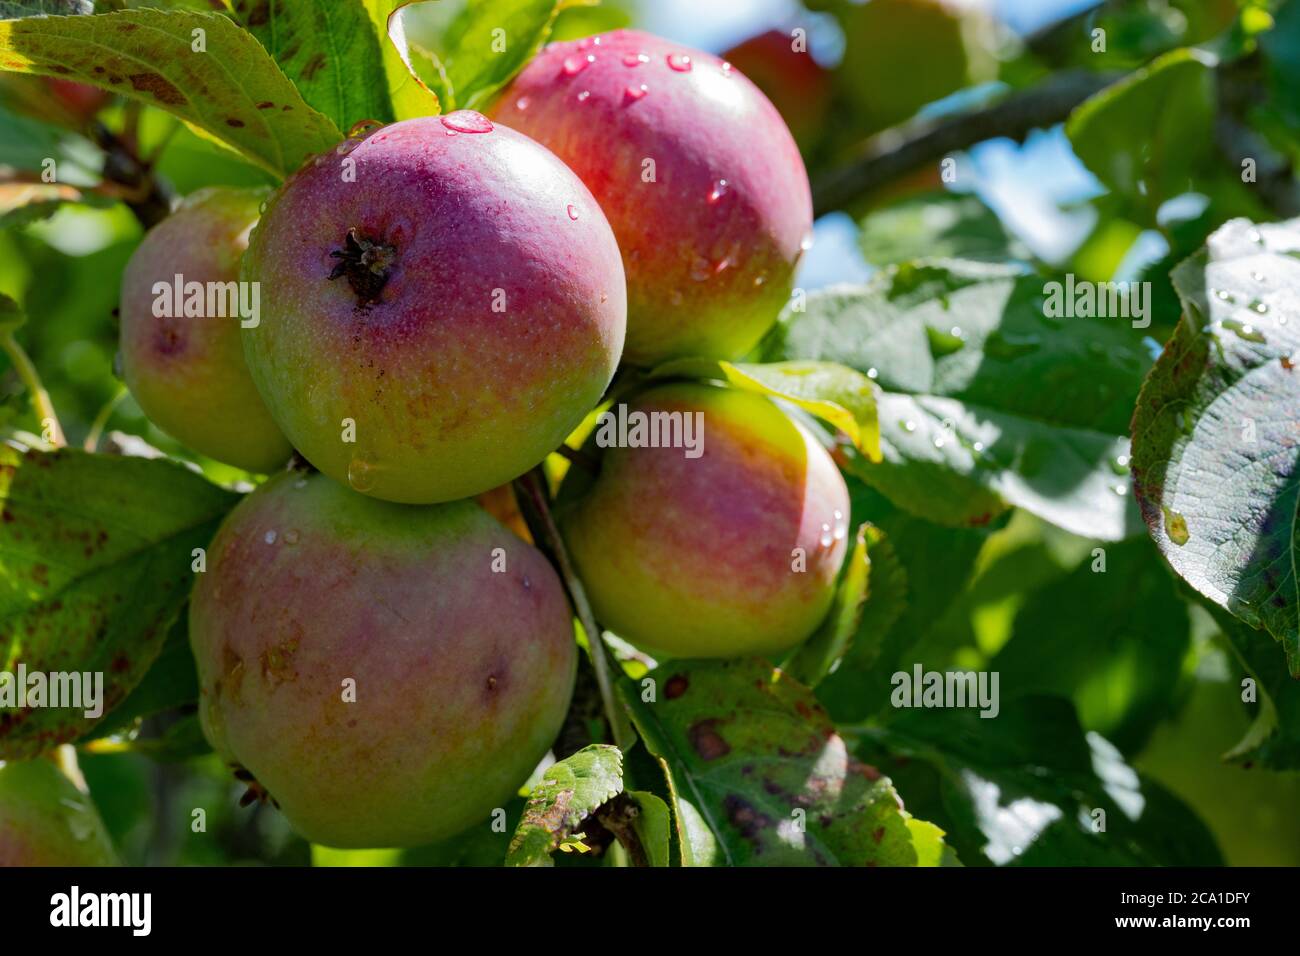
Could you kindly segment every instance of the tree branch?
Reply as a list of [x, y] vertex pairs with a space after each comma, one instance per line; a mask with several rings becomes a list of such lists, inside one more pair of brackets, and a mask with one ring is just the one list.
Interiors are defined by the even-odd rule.
[[868, 140], [859, 155], [842, 166], [818, 176], [813, 184], [814, 217], [845, 207], [922, 166], [992, 138], [1007, 137], [1021, 142], [1033, 129], [1049, 127], [1064, 120], [1076, 106], [1118, 78], [1111, 74], [1072, 71], [1058, 75], [1033, 88], [1015, 92], [986, 108], [921, 124], [914, 123], [886, 130]]

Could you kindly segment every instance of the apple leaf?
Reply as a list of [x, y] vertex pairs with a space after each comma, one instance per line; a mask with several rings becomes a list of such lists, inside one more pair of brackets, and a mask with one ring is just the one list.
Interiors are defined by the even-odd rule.
[[1010, 257], [1027, 258], [1027, 252], [1018, 241], [1009, 236], [996, 214], [976, 194], [936, 191], [917, 196], [910, 196], [871, 211], [859, 223], [858, 243], [866, 261], [879, 267], [915, 259], [936, 257], [1002, 261]]
[[331, 0], [325, 4], [298, 0], [236, 0], [233, 9], [236, 20], [257, 38], [293, 82], [309, 105], [331, 119], [340, 130], [348, 130], [362, 120], [392, 122], [394, 115], [384, 76], [380, 42], [363, 0]]
[[522, 69], [546, 40], [559, 12], [567, 7], [591, 4], [599, 0], [440, 0], [436, 3], [411, 3], [398, 8], [389, 23], [389, 34], [398, 45], [408, 66], [437, 97], [444, 111], [459, 109], [484, 109], [494, 95]]
[[583, 849], [581, 826], [595, 811], [623, 792], [622, 754], [616, 746], [593, 744], [554, 764], [544, 772], [542, 781], [533, 789], [511, 842], [505, 862], [509, 866], [552, 866], [551, 854], [557, 849], [567, 851]]
[[840, 572], [831, 608], [815, 632], [781, 665], [787, 673], [810, 688], [816, 686], [835, 666], [849, 649], [863, 616], [864, 603], [870, 598], [871, 549], [882, 544], [884, 535], [876, 528], [864, 524], [858, 528], [852, 549], [848, 555]]
[[671, 815], [667, 805], [660, 797], [647, 791], [628, 791], [627, 796], [637, 809], [632, 825], [646, 857], [645, 864], [654, 867], [666, 867], [670, 865], [670, 845], [672, 833]]
[[239, 498], [173, 462], [92, 454], [66, 449], [49, 453], [0, 447], [0, 561], [7, 570], [0, 593], [0, 670], [15, 673], [21, 662], [28, 673], [84, 672], [103, 675], [102, 717], [85, 718], [83, 708], [30, 707], [0, 710], [0, 758], [26, 758], [82, 736], [138, 685], [160, 652], [190, 589], [194, 548], [205, 548], [221, 519]]
[[869, 378], [854, 369], [831, 362], [794, 361], [762, 364], [743, 364], [697, 358], [674, 359], [655, 367], [647, 376], [648, 380], [682, 377], [704, 379], [712, 378], [740, 389], [781, 399], [799, 407], [844, 433], [856, 447], [872, 461], [880, 461], [880, 446], [876, 391]]
[[255, 38], [221, 14], [133, 9], [91, 16], [41, 17], [0, 21], [0, 69], [75, 80], [131, 97], [169, 112], [273, 174], [286, 177], [311, 156], [336, 145], [343, 135], [327, 117], [312, 109]]
[[1300, 552], [1300, 473], [1296, 469], [1300, 437], [1300, 373], [1295, 369], [1300, 345], [1300, 220], [1268, 226], [1235, 219], [1214, 232], [1204, 249], [1174, 270], [1173, 277], [1185, 314], [1144, 385], [1133, 422], [1133, 470], [1135, 490], [1152, 538], [1175, 571], [1201, 594], [1254, 628], [1265, 628], [1285, 649], [1293, 676], [1300, 676], [1300, 582], [1295, 569]]
[[934, 834], [914, 830], [893, 786], [872, 767], [855, 760], [810, 691], [760, 659], [665, 664], [651, 673], [660, 691], [655, 702], [643, 701], [639, 685], [620, 684], [620, 692], [642, 739], [666, 773], [685, 866], [757, 865], [914, 865], [939, 862], [934, 853]]
[[938, 792], [919, 811], [934, 818], [964, 861], [1017, 866], [1187, 866], [1223, 865], [1212, 835], [1189, 808], [1154, 781], [1136, 772], [1102, 735], [1082, 731], [1070, 703], [1059, 698], [1029, 695], [1003, 701], [997, 716], [987, 720], [974, 708], [899, 709], [884, 722], [859, 729], [862, 756], [887, 768], [906, 792]]
[[1191, 178], [1214, 158], [1214, 90], [1212, 65], [1207, 54], [1185, 48], [1166, 54], [1091, 97], [1074, 111], [1066, 125], [1066, 132], [1077, 155], [1094, 174], [1112, 190], [1150, 212], [1152, 221], [1161, 202], [1187, 192]]
[[879, 388], [877, 403], [882, 461], [876, 462], [845, 448], [846, 467], [901, 508], [950, 526], [982, 526], [1013, 505], [1077, 534], [1115, 541], [1135, 533], [1141, 526], [1124, 474], [1129, 444], [1125, 436], [1130, 410], [1150, 361], [1130, 320], [1115, 318], [1051, 318], [1045, 304], [1052, 292], [1042, 278], [1014, 268], [948, 260], [905, 264], [882, 271], [864, 286], [831, 288], [790, 305], [760, 350], [766, 361], [835, 361], [865, 373]]

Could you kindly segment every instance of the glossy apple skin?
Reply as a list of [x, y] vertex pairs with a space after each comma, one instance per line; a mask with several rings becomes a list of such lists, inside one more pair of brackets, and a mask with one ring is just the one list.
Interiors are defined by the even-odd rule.
[[[548, 150], [498, 123], [486, 133], [456, 130], [490, 124], [478, 114], [461, 113], [401, 121], [323, 155], [297, 172], [275, 195], [252, 237], [243, 278], [261, 283], [263, 323], [243, 332], [249, 368], [273, 416], [299, 451], [322, 472], [364, 494], [398, 502], [431, 503], [468, 497], [507, 482], [540, 462], [580, 422], [601, 396], [619, 362], [626, 324], [626, 288], [617, 244], [602, 211], [581, 181]], [[330, 279], [350, 231], [394, 250], [386, 282], [375, 301], [363, 300], [346, 275]]]
[[[560, 512], [563, 535], [599, 620], [616, 633], [658, 657], [691, 658], [777, 654], [805, 640], [826, 615], [845, 550], [849, 502], [845, 482], [825, 449], [765, 396], [702, 384], [674, 384], [656, 387], [629, 403], [629, 411], [703, 413], [703, 456], [689, 460], [680, 448], [610, 448], [602, 455], [599, 475], [588, 490]], [[795, 549], [805, 554], [805, 571], [795, 571]]]
[[148, 232], [124, 270], [119, 311], [121, 372], [132, 395], [152, 422], [183, 444], [214, 459], [255, 472], [269, 472], [286, 464], [293, 450], [272, 419], [253, 382], [245, 362], [238, 316], [154, 316], [155, 282], [173, 285], [177, 273], [187, 282], [234, 282], [239, 280], [240, 261], [265, 192], [214, 187], [191, 195], [175, 212]]
[[763, 92], [778, 110], [800, 148], [805, 153], [816, 143], [825, 129], [826, 117], [831, 104], [832, 76], [806, 51], [795, 51], [791, 34], [778, 30], [769, 30], [751, 37], [722, 54], [722, 59], [743, 73]]
[[637, 31], [623, 30], [547, 47], [521, 72], [494, 107], [495, 115], [549, 147], [581, 177], [601, 204], [617, 236], [628, 277], [628, 329], [624, 360], [643, 367], [671, 358], [695, 355], [731, 359], [748, 352], [771, 325], [791, 292], [794, 270], [811, 229], [812, 209], [807, 174], [795, 142], [775, 108], [749, 80], [714, 56]]
[[0, 764], [0, 867], [114, 866], [118, 861], [105, 827], [89, 796], [77, 789], [51, 760], [40, 758], [32, 760]]
[[[554, 742], [572, 694], [576, 656], [570, 609], [559, 579], [544, 558], [469, 501], [430, 507], [402, 506], [355, 494], [320, 474], [287, 472], [259, 487], [230, 514], [209, 550], [208, 571], [198, 576], [191, 603], [190, 633], [201, 682], [200, 719], [217, 753], [250, 771], [300, 834], [315, 843], [344, 848], [415, 846], [452, 835], [486, 819], [512, 796]], [[344, 702], [344, 681], [355, 680], [355, 702]]]

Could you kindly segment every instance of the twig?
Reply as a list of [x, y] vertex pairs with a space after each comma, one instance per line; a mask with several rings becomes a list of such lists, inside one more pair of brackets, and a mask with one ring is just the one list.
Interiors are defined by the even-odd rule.
[[105, 403], [97, 414], [84, 441], [84, 450], [92, 453], [96, 451], [102, 434], [115, 410], [127, 394], [127, 389], [119, 385], [115, 394], [109, 401]]
[[595, 475], [599, 470], [599, 463], [597, 459], [586, 453], [562, 443], [555, 451], [561, 456], [590, 474]]
[[992, 138], [1006, 137], [1021, 141], [1034, 129], [1048, 127], [1064, 120], [1076, 106], [1117, 79], [1112, 75], [1073, 70], [1054, 77], [1033, 88], [1012, 93], [989, 107], [935, 121], [886, 130], [869, 139], [858, 156], [844, 165], [820, 175], [813, 184], [814, 216], [847, 206], [921, 166]]
[[103, 173], [104, 181], [124, 187], [123, 200], [146, 230], [169, 216], [171, 209], [171, 193], [154, 174], [153, 166], [138, 157], [133, 146], [126, 138], [118, 136], [101, 123], [95, 121], [90, 130], [90, 137], [105, 154]]
[[616, 698], [613, 683], [613, 667], [602, 637], [603, 632], [596, 620], [586, 596], [582, 583], [575, 571], [550, 510], [544, 475], [538, 467], [514, 481], [524, 516], [538, 545], [548, 552], [559, 570], [572, 600], [576, 614], [587, 636], [591, 660], [614, 742], [625, 754], [636, 740], [626, 713]]
[[52, 426], [53, 436], [50, 444], [60, 448], [65, 444], [64, 433], [50, 398], [41, 381], [38, 372], [25, 351], [15, 338], [12, 329], [7, 329], [0, 336], [0, 349], [6, 353], [23, 383], [31, 396], [42, 431]]

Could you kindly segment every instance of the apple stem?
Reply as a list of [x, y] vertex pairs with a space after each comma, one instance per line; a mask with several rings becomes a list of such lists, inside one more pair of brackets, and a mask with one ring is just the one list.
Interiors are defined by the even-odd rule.
[[582, 583], [573, 566], [550, 510], [544, 475], [538, 467], [515, 480], [515, 485], [521, 501], [529, 504], [536, 527], [532, 529], [534, 538], [548, 550], [559, 571], [571, 598], [578, 619], [587, 636], [591, 661], [614, 742], [625, 754], [635, 742], [635, 734], [626, 714], [616, 698], [613, 680], [613, 666], [598, 623], [587, 599]]
[[43, 386], [38, 373], [30, 358], [14, 336], [11, 328], [0, 335], [0, 348], [6, 353], [20, 378], [30, 393], [40, 425], [39, 431], [53, 431], [50, 443], [56, 447], [62, 447], [65, 443], [63, 430], [47, 391]]

